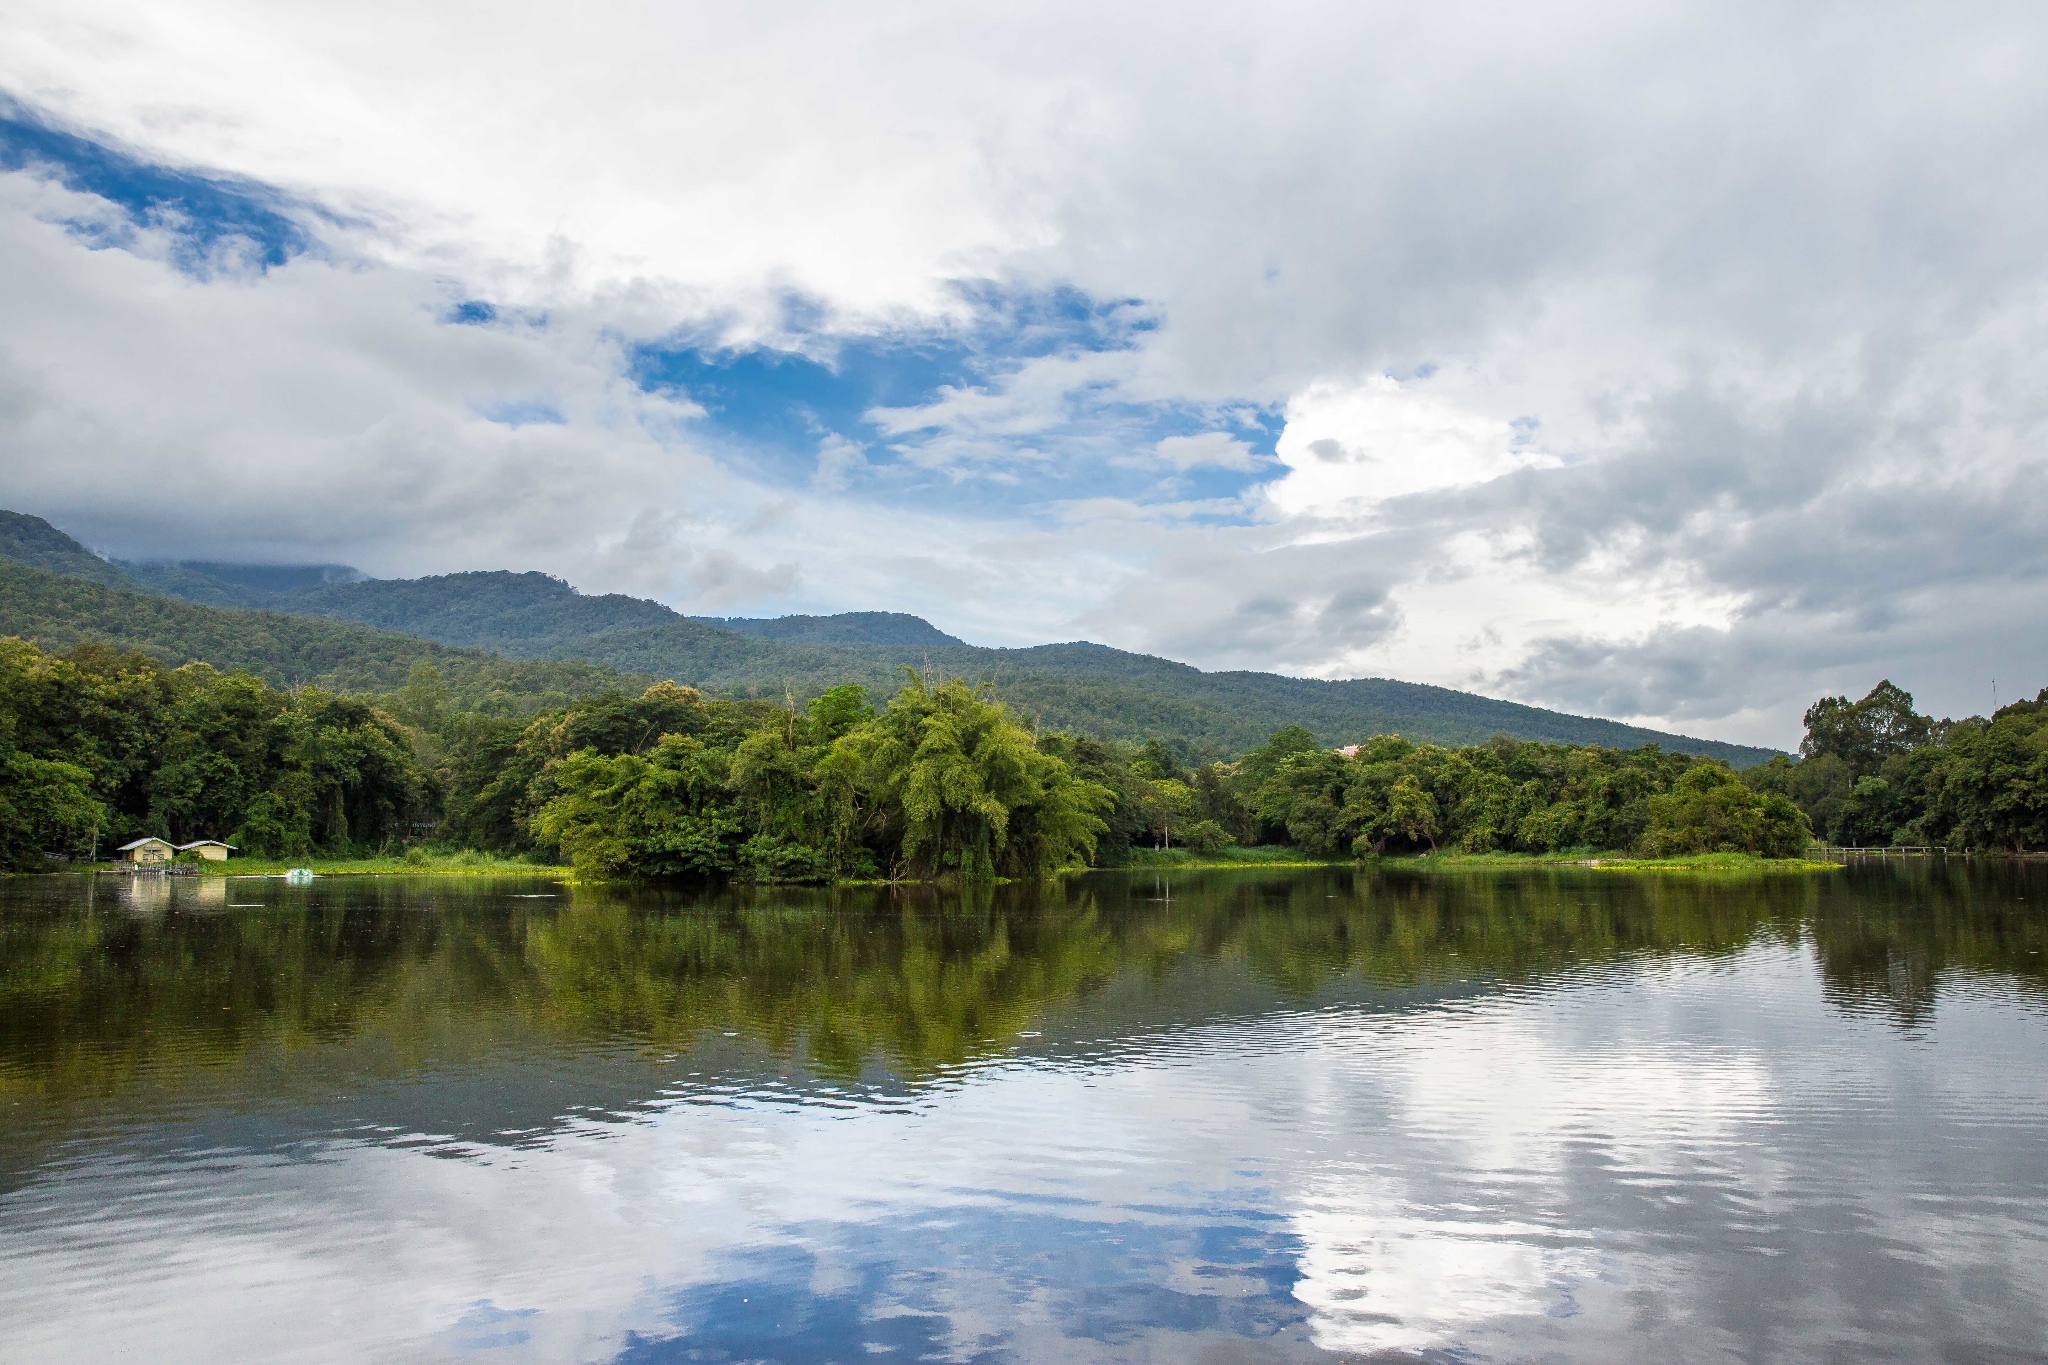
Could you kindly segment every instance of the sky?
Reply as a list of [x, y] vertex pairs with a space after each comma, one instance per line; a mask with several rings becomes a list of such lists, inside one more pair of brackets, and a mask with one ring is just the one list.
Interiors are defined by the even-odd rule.
[[40, 515], [115, 557], [350, 563], [380, 577], [510, 567], [719, 616], [900, 609], [990, 646], [1085, 638], [1214, 667], [1408, 679], [1736, 741], [1791, 746], [1812, 699], [1893, 679], [1935, 714], [1978, 714], [2048, 683], [2048, 15], [2038, 5], [1454, 4], [748, 6], [13, 0], [0, 27], [0, 506]]

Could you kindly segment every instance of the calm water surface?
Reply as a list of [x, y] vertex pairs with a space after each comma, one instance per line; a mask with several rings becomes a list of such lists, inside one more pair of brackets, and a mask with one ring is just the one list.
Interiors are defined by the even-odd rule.
[[1583, 871], [1423, 876], [1330, 870], [1093, 877], [968, 897], [877, 891], [632, 894], [505, 880], [0, 880], [0, 1359], [12, 1361], [589, 1361], [2048, 1360], [2048, 868], [1946, 862], [1800, 878], [1706, 882]]

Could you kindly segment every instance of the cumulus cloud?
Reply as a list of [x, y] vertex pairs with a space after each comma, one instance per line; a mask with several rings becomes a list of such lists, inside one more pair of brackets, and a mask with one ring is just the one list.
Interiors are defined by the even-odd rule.
[[[2048, 681], [2042, 554], [2048, 300], [2048, 25], [2033, 6], [1819, 11], [1755, 4], [1400, 5], [880, 7], [707, 14], [594, 4], [570, 26], [545, 9], [375, 4], [342, 12], [234, 0], [23, 0], [8, 17], [0, 90], [163, 161], [250, 176], [326, 211], [306, 226], [326, 252], [263, 271], [180, 272], [146, 225], [107, 251], [54, 224], [108, 213], [17, 176], [4, 206], [10, 305], [0, 391], [15, 502], [64, 515], [121, 551], [178, 553], [201, 531], [254, 551], [353, 558], [388, 571], [509, 564], [811, 607], [898, 605], [989, 625], [993, 639], [1088, 632], [1208, 664], [1390, 673], [1782, 744], [1817, 686], [1857, 688], [1889, 673], [1941, 711], [1978, 709], [1988, 675]], [[1087, 344], [1050, 342], [1025, 326], [979, 374], [876, 401], [853, 427], [814, 434], [796, 509], [747, 533], [791, 483], [705, 436], [718, 417], [633, 384], [624, 346], [683, 331], [828, 355], [835, 338], [948, 333], [990, 297], [988, 293], [1069, 289], [1122, 319]], [[612, 547], [643, 509], [686, 510], [663, 550], [628, 572]], [[514, 321], [458, 330], [437, 321], [456, 294], [494, 299]], [[132, 492], [174, 467], [213, 481], [210, 500]]]
[[1463, 409], [1428, 392], [1425, 380], [1403, 384], [1381, 373], [1348, 383], [1325, 380], [1311, 384], [1290, 400], [1278, 454], [1289, 472], [1266, 489], [1275, 510], [1284, 515], [1326, 515], [1418, 492], [1483, 483], [1518, 469], [1552, 467], [1560, 461], [1530, 444], [1537, 424], [1532, 417], [1511, 421]]

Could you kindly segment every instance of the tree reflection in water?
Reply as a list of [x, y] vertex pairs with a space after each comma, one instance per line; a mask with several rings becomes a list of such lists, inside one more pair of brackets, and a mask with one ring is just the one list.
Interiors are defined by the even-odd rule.
[[1818, 876], [1724, 880], [1561, 870], [1432, 874], [1333, 869], [1176, 874], [1102, 874], [956, 894], [925, 888], [622, 889], [476, 879], [332, 879], [303, 892], [265, 881], [228, 884], [262, 909], [231, 909], [215, 879], [18, 879], [7, 886], [0, 928], [0, 1092], [49, 1098], [107, 1095], [144, 1078], [156, 1089], [258, 1052], [294, 1054], [343, 1039], [371, 1039], [396, 1072], [512, 1046], [618, 1044], [674, 1053], [735, 1033], [783, 1067], [842, 1084], [881, 1074], [910, 1086], [1011, 1053], [1020, 1034], [1117, 981], [1119, 1018], [1090, 1012], [1096, 1031], [1151, 1027], [1165, 1019], [1298, 1008], [1332, 995], [1410, 1005], [1433, 994], [1463, 995], [1647, 954], [1726, 955], [1763, 940], [1812, 946], [1828, 998], [1843, 1010], [1882, 1012], [1908, 1027], [1926, 1019], [1950, 973], [1998, 974], [2037, 999], [2048, 998], [2041, 868], [1950, 860]]

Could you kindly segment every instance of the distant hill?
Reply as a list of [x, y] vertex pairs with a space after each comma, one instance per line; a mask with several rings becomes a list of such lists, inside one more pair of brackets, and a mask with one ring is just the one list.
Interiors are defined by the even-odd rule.
[[584, 596], [561, 580], [536, 572], [490, 571], [405, 580], [372, 580], [305, 587], [274, 595], [279, 609], [340, 617], [462, 645], [496, 649], [519, 648], [530, 643], [654, 625], [688, 627], [687, 619], [660, 603], [619, 595]]
[[0, 511], [0, 557], [27, 566], [110, 586], [133, 588], [137, 585], [121, 568], [94, 555], [71, 537], [40, 518], [10, 511]]
[[278, 594], [260, 585], [215, 576], [197, 567], [179, 564], [142, 564], [115, 561], [112, 565], [124, 575], [124, 586], [206, 605], [236, 607], [271, 607]]
[[[260, 592], [274, 594], [305, 588], [365, 581], [369, 576], [351, 566], [328, 564], [237, 564], [195, 561], [184, 561], [169, 567]], [[138, 566], [127, 565], [131, 572]]]
[[896, 612], [852, 612], [826, 616], [794, 615], [775, 618], [739, 618], [689, 617], [698, 623], [754, 638], [794, 644], [868, 644], [888, 646], [964, 646], [966, 642], [943, 632], [920, 617]]
[[[250, 629], [275, 646], [244, 642], [235, 658], [206, 654], [197, 617], [154, 629], [162, 647], [266, 673], [305, 667], [293, 651], [310, 617], [340, 618], [375, 630], [352, 639], [380, 663], [363, 674], [385, 678], [401, 653], [391, 640], [410, 636], [527, 661], [578, 661], [638, 677], [668, 677], [726, 695], [806, 698], [839, 683], [859, 682], [879, 698], [894, 691], [906, 667], [993, 681], [1004, 700], [1043, 727], [1124, 739], [1167, 738], [1192, 759], [1233, 757], [1255, 747], [1281, 725], [1300, 724], [1333, 746], [1392, 731], [1441, 743], [1477, 743], [1499, 733], [1523, 739], [1620, 747], [1654, 744], [1750, 766], [1774, 751], [1701, 740], [1419, 684], [1380, 679], [1325, 681], [1246, 671], [1208, 673], [1185, 664], [1084, 642], [1001, 650], [969, 646], [914, 616], [882, 612], [766, 620], [685, 617], [660, 603], [615, 594], [588, 596], [540, 573], [474, 572], [419, 579], [309, 583], [272, 591], [201, 572], [190, 563], [173, 569], [109, 564], [37, 518], [8, 514], [0, 524], [0, 554], [100, 584], [221, 607], [271, 606]], [[231, 619], [208, 619], [202, 637], [227, 647], [238, 632]], [[344, 676], [342, 660], [320, 653], [320, 678]], [[98, 608], [87, 633], [120, 625]], [[287, 651], [263, 668], [249, 663], [273, 648]], [[10, 614], [0, 613], [0, 633], [22, 633]], [[57, 629], [60, 612], [42, 619], [41, 629]]]
[[0, 635], [19, 636], [58, 651], [88, 639], [141, 650], [173, 666], [201, 660], [223, 669], [245, 669], [278, 686], [312, 684], [343, 692], [388, 693], [404, 685], [413, 666], [424, 661], [436, 667], [453, 696], [465, 706], [500, 714], [522, 714], [615, 689], [637, 694], [654, 680], [583, 662], [509, 660], [484, 651], [453, 648], [433, 641], [319, 617], [200, 605], [37, 569], [10, 559], [0, 559]]
[[136, 564], [104, 560], [41, 518], [0, 509], [0, 558], [116, 588], [145, 591], [210, 605], [276, 607], [284, 590], [311, 585], [362, 580], [364, 575], [348, 566], [326, 565], [259, 566], [204, 563], [176, 564]]

